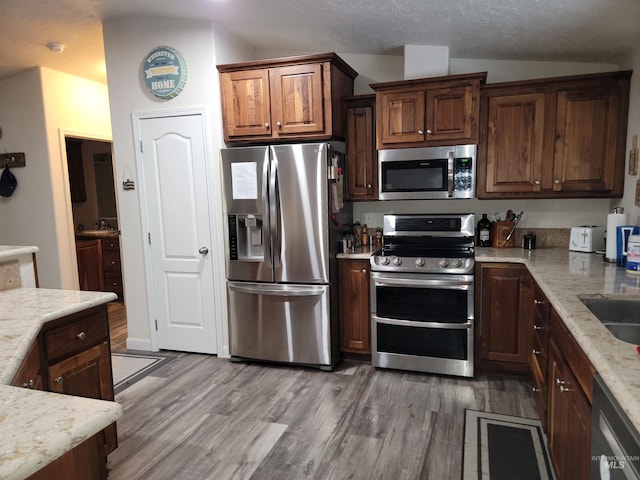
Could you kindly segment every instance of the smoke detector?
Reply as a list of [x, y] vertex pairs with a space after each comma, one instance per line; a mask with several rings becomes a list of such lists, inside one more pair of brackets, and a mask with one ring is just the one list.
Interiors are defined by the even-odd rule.
[[59, 43], [52, 42], [47, 44], [47, 48], [53, 53], [61, 53], [63, 52], [65, 47], [63, 44]]

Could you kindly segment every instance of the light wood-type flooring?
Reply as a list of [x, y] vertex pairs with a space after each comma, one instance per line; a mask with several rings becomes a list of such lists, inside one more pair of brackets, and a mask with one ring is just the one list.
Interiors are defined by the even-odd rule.
[[176, 353], [177, 358], [116, 396], [124, 408], [124, 416], [117, 423], [119, 448], [109, 456], [109, 480], [194, 480], [263, 479], [284, 480], [317, 479], [460, 480], [462, 467], [464, 411], [470, 409], [537, 418], [528, 384], [524, 379], [484, 376], [468, 379], [377, 369], [365, 363], [344, 362], [333, 373], [298, 367], [237, 363], [206, 355]]

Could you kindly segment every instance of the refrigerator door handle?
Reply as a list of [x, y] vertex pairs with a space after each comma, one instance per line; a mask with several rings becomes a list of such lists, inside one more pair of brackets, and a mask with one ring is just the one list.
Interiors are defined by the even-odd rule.
[[280, 224], [279, 211], [280, 213], [280, 200], [278, 192], [278, 161], [272, 150], [272, 157], [270, 162], [269, 183], [269, 208], [270, 232], [272, 241], [273, 259], [273, 267], [274, 269], [281, 264], [281, 247]]
[[280, 286], [265, 284], [250, 284], [228, 283], [229, 289], [241, 293], [246, 293], [256, 295], [285, 296], [297, 297], [310, 296], [320, 296], [325, 292], [325, 288], [321, 286], [304, 286], [278, 285]]

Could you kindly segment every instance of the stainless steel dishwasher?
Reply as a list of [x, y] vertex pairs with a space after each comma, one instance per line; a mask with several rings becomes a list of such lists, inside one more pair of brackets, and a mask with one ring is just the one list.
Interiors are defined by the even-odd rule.
[[640, 480], [640, 434], [631, 422], [609, 390], [600, 376], [596, 374], [594, 378], [593, 391], [591, 457], [591, 480], [618, 480]]

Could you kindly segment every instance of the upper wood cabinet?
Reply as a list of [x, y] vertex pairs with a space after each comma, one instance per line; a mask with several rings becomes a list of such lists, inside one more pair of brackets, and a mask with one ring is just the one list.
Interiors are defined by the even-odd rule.
[[346, 193], [347, 199], [355, 201], [368, 201], [377, 200], [378, 192], [377, 151], [375, 145], [375, 95], [363, 95], [346, 99], [347, 126], [346, 149]]
[[345, 139], [345, 115], [343, 101], [345, 97], [353, 95], [353, 80], [358, 74], [335, 53], [219, 65], [224, 137], [226, 143], [253, 143], [280, 140]]
[[621, 197], [623, 192], [630, 71], [485, 85], [481, 90], [480, 121], [481, 136], [479, 152], [477, 194], [478, 198], [551, 198], [574, 197]]
[[477, 143], [478, 137], [480, 85], [486, 80], [486, 72], [483, 73], [458, 75], [373, 84], [370, 86], [376, 93], [377, 148], [382, 149]]

